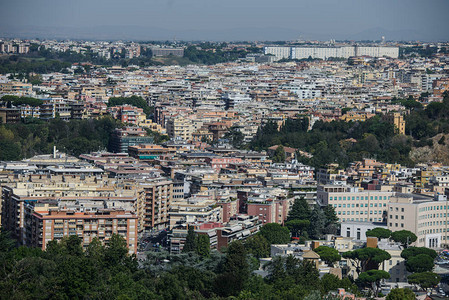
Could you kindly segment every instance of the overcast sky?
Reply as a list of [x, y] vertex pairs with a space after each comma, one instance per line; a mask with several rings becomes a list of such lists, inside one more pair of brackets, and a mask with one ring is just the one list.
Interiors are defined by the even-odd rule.
[[[235, 0], [0, 0], [0, 35], [10, 34], [28, 28], [45, 28], [57, 32], [71, 28], [93, 28], [113, 26], [132, 26], [146, 29], [150, 31], [161, 29], [167, 30], [166, 34], [182, 34], [187, 31], [195, 31], [197, 35], [214, 32], [219, 36], [226, 31], [238, 29], [242, 35], [247, 29], [249, 34], [255, 30], [267, 30], [267, 36], [272, 31], [268, 29], [289, 30], [298, 33], [309, 39], [327, 37], [346, 38], [357, 37], [385, 31], [387, 34], [386, 38], [396, 39], [395, 35], [401, 33], [425, 40], [439, 39], [449, 41], [449, 0]], [[173, 38], [167, 35], [167, 39]]]

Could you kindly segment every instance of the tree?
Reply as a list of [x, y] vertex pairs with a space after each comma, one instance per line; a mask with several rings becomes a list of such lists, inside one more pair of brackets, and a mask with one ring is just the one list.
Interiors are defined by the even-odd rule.
[[407, 248], [409, 245], [417, 240], [417, 236], [413, 233], [411, 231], [405, 230], [399, 230], [401, 231], [396, 231], [391, 234], [391, 238], [396, 242], [397, 242], [401, 243], [404, 248]]
[[326, 222], [326, 217], [323, 211], [317, 203], [311, 213], [310, 220], [309, 235], [314, 238], [318, 239], [322, 237], [324, 230]]
[[256, 234], [246, 239], [244, 244], [246, 249], [248, 253], [253, 255], [254, 257], [259, 258], [269, 257], [270, 253], [270, 246], [266, 238], [260, 234]]
[[368, 270], [370, 271], [362, 272], [357, 279], [364, 283], [369, 284], [376, 297], [378, 296], [380, 285], [380, 281], [383, 279], [389, 279], [391, 275], [387, 272], [382, 270]]
[[337, 250], [333, 248], [325, 246], [320, 246], [313, 250], [318, 254], [319, 254], [321, 259], [326, 262], [329, 266], [333, 267], [334, 263], [341, 260], [341, 257]]
[[237, 295], [243, 288], [245, 284], [250, 276], [250, 272], [247, 257], [247, 253], [243, 244], [239, 241], [233, 241], [229, 246], [227, 250], [226, 259], [223, 268], [223, 272], [219, 275], [217, 277], [215, 281], [215, 289], [217, 294], [221, 296], [226, 297], [233, 295]]
[[416, 298], [416, 296], [413, 291], [407, 288], [393, 288], [388, 295], [387, 294], [386, 300], [415, 300]]
[[379, 227], [369, 230], [366, 231], [366, 236], [369, 237], [374, 237], [378, 238], [378, 240], [382, 239], [386, 239], [390, 238], [392, 232], [388, 229], [380, 227]]
[[127, 257], [128, 251], [127, 243], [125, 239], [120, 235], [116, 234], [112, 234], [112, 235], [105, 250], [105, 260], [110, 266], [114, 266], [118, 265], [123, 264], [126, 257]]
[[439, 275], [432, 272], [424, 272], [420, 273], [416, 273], [409, 275], [407, 279], [410, 284], [419, 285], [422, 289], [427, 291], [428, 288], [431, 288], [435, 286], [440, 282], [441, 278]]
[[414, 256], [421, 254], [425, 254], [429, 256], [433, 259], [434, 259], [437, 257], [437, 253], [435, 250], [424, 247], [408, 247], [401, 252], [401, 257], [407, 260], [408, 259]]
[[234, 126], [229, 129], [229, 130], [224, 136], [224, 138], [229, 139], [229, 140], [233, 147], [238, 148], [240, 148], [241, 147], [244, 140], [244, 136], [243, 133], [236, 127]]
[[295, 220], [291, 220], [286, 222], [285, 224], [292, 234], [292, 236], [298, 237], [299, 236], [303, 236], [304, 234], [304, 230], [307, 230], [310, 226], [310, 221], [308, 220], [301, 220], [297, 219]]
[[198, 234], [197, 237], [196, 246], [196, 250], [195, 252], [199, 255], [203, 257], [209, 257], [210, 255], [210, 239], [208, 235], [206, 234]]
[[280, 224], [274, 223], [268, 223], [264, 225], [263, 225], [260, 230], [260, 234], [267, 240], [270, 245], [273, 244], [285, 244], [289, 243], [291, 239], [289, 231], [286, 227], [282, 227]]
[[338, 225], [339, 219], [335, 211], [334, 207], [330, 205], [326, 205], [323, 209], [326, 221], [325, 226], [324, 233], [329, 234], [336, 234], [338, 229], [339, 223]]
[[284, 163], [286, 158], [284, 147], [281, 145], [279, 145], [276, 149], [273, 155], [273, 162], [278, 163]]
[[364, 248], [353, 250], [354, 251], [349, 251], [342, 253], [342, 257], [349, 259], [356, 265], [356, 270], [359, 275], [360, 272], [367, 271], [373, 269], [377, 269], [382, 262], [391, 258], [391, 255], [387, 252], [381, 249], [377, 248], [370, 248], [366, 247], [368, 248]]
[[311, 211], [309, 205], [305, 199], [306, 198], [302, 197], [294, 200], [294, 202], [288, 214], [287, 221], [296, 220], [309, 220], [309, 219], [311, 215]]
[[196, 237], [196, 233], [194, 232], [194, 228], [193, 226], [189, 226], [188, 231], [184, 245], [182, 252], [184, 253], [191, 252], [195, 251], [197, 247], [196, 243], [197, 241]]
[[426, 254], [418, 254], [407, 259], [405, 264], [407, 269], [407, 271], [415, 273], [428, 272], [432, 271], [434, 266], [434, 259], [428, 255]]
[[76, 235], [71, 235], [68, 237], [64, 237], [61, 241], [61, 243], [68, 255], [78, 256], [82, 256], [83, 254], [83, 249], [81, 243], [82, 242], [81, 238]]

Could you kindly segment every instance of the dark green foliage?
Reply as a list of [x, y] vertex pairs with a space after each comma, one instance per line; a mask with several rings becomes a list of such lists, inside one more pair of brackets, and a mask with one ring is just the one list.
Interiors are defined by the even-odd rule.
[[232, 146], [236, 148], [240, 148], [243, 144], [244, 136], [242, 132], [237, 128], [235, 127], [231, 127], [227, 133], [224, 136], [225, 139], [228, 139]]
[[182, 250], [184, 253], [191, 252], [195, 251], [197, 247], [197, 242], [196, 233], [194, 232], [194, 228], [193, 226], [189, 226], [188, 231], [188, 233]]
[[418, 285], [419, 286], [424, 290], [434, 287], [440, 282], [441, 278], [439, 275], [431, 272], [423, 272], [421, 273], [416, 273], [409, 275], [407, 279], [410, 284]]
[[59, 72], [62, 70], [71, 66], [71, 63], [59, 61], [60, 60], [50, 59], [41, 60], [35, 59], [29, 59], [22, 57], [18, 57], [17, 60], [7, 59], [0, 59], [0, 74], [13, 73], [25, 74], [34, 73], [39, 73], [41, 74], [55, 72]]
[[361, 273], [358, 278], [359, 281], [363, 283], [368, 284], [376, 296], [378, 295], [380, 286], [380, 281], [384, 279], [389, 279], [391, 275], [387, 272], [382, 270], [369, 270], [369, 271]]
[[409, 257], [406, 261], [405, 266], [406, 264], [407, 271], [415, 273], [432, 271], [434, 266], [434, 259], [430, 256], [426, 254], [417, 254], [419, 255]]
[[[432, 102], [423, 110], [416, 110], [406, 117], [406, 133], [412, 135], [416, 139], [420, 141], [416, 146], [426, 146], [427, 140], [439, 133], [449, 133], [449, 93], [444, 93], [442, 102]], [[441, 138], [439, 142], [444, 143], [444, 139]]]
[[326, 217], [323, 211], [317, 203], [311, 213], [310, 220], [310, 225], [308, 233], [310, 237], [314, 238], [315, 239], [321, 239], [324, 233], [324, 231], [326, 223]]
[[257, 258], [262, 258], [269, 257], [270, 253], [270, 245], [266, 239], [265, 237], [264, 237], [260, 234], [256, 234], [246, 239], [244, 244], [247, 251], [250, 254]]
[[216, 46], [209, 43], [203, 43], [198, 46], [202, 49], [199, 49], [195, 46], [191, 46], [187, 47], [184, 51], [184, 57], [195, 63], [205, 64], [209, 65], [226, 62], [232, 61], [245, 57], [247, 52], [243, 50], [234, 50], [224, 51], [219, 48], [215, 50]]
[[126, 97], [113, 97], [109, 99], [107, 103], [108, 107], [117, 106], [127, 104], [140, 108], [142, 108], [144, 113], [148, 116], [152, 115], [153, 109], [153, 108], [149, 106], [146, 100], [139, 96], [132, 95], [134, 96]]
[[340, 255], [336, 249], [325, 246], [320, 246], [313, 250], [319, 255], [320, 255], [321, 260], [326, 262], [331, 268], [334, 264], [334, 263], [341, 260], [341, 256]]
[[336, 234], [339, 226], [339, 218], [338, 218], [336, 213], [334, 207], [330, 205], [329, 205], [322, 208], [323, 211], [325, 216], [325, 223], [324, 234]]
[[276, 149], [272, 157], [273, 162], [278, 163], [284, 163], [286, 158], [284, 147], [281, 145], [279, 145]]
[[399, 230], [401, 231], [396, 231], [391, 234], [391, 239], [395, 241], [396, 242], [401, 243], [404, 248], [407, 248], [408, 246], [409, 245], [417, 240], [417, 236], [413, 233], [411, 231], [403, 230]]
[[39, 121], [27, 123], [8, 124], [0, 125], [0, 160], [18, 160], [40, 154], [47, 154], [53, 152], [53, 144], [61, 151], [77, 156], [83, 153], [87, 153], [107, 148], [112, 131], [122, 125], [110, 117], [104, 117], [100, 119], [74, 120], [67, 122], [60, 120], [54, 119], [47, 122]]
[[246, 256], [247, 252], [243, 244], [239, 241], [233, 241], [229, 246], [227, 250], [225, 263], [224, 264], [222, 273], [218, 275], [215, 281], [215, 290], [218, 295], [226, 297], [233, 295], [237, 295], [244, 287], [249, 277], [250, 273], [249, 265]]
[[308, 220], [304, 220], [294, 219], [296, 220], [291, 220], [286, 222], [285, 224], [290, 231], [294, 237], [304, 236], [304, 233], [307, 233], [307, 231], [310, 227], [310, 221]]
[[298, 199], [295, 199], [293, 204], [288, 214], [287, 221], [296, 220], [307, 220], [309, 219], [311, 215], [311, 211], [309, 206], [306, 200], [302, 197]]
[[387, 252], [381, 249], [377, 248], [370, 248], [366, 247], [368, 248], [363, 248], [345, 252], [342, 253], [342, 257], [352, 260], [355, 264], [357, 273], [359, 273], [370, 270], [374, 269], [378, 269], [380, 263], [391, 258], [391, 255]]
[[392, 231], [384, 228], [379, 227], [369, 230], [367, 230], [366, 235], [368, 237], [376, 237], [379, 239], [377, 240], [390, 238]]
[[147, 136], [152, 137], [154, 141], [155, 144], [159, 144], [163, 143], [167, 141], [169, 141], [169, 136], [167, 135], [160, 134], [160, 133], [156, 131], [152, 131], [151, 129], [146, 128]]
[[268, 275], [266, 279], [250, 273], [258, 266], [254, 257], [248, 257], [244, 245], [238, 241], [230, 244], [225, 258], [219, 251], [212, 251], [209, 257], [202, 257], [193, 252], [178, 254], [171, 254], [165, 251], [148, 253], [148, 259], [138, 267], [135, 255], [129, 255], [125, 240], [121, 236], [113, 235], [105, 247], [95, 237], [84, 253], [81, 249], [81, 241], [77, 236], [65, 237], [59, 242], [53, 241], [48, 244], [46, 251], [25, 247], [14, 248], [14, 243], [7, 233], [0, 232], [0, 299], [199, 299], [237, 296], [242, 299], [303, 299], [307, 296], [314, 297], [320, 290], [324, 294], [331, 290], [342, 287], [349, 291], [358, 293], [356, 288], [348, 279], [340, 280], [332, 275], [326, 275], [320, 281], [318, 272], [314, 265], [291, 257], [275, 258], [268, 268]]
[[195, 250], [197, 254], [203, 257], [209, 257], [210, 255], [210, 239], [208, 235], [206, 234], [198, 234], [197, 237], [196, 246], [196, 250]]
[[388, 295], [387, 294], [386, 300], [415, 300], [416, 298], [415, 293], [411, 290], [407, 288], [396, 288], [392, 289]]
[[[364, 122], [351, 122], [339, 121], [325, 122], [319, 121], [314, 124], [312, 130], [308, 131], [308, 122], [306, 118], [287, 120], [285, 126], [278, 130], [276, 123], [269, 121], [262, 126], [256, 136], [250, 144], [250, 148], [257, 150], [262, 150], [274, 145], [282, 145], [300, 149], [311, 153], [314, 157], [297, 157], [300, 161], [318, 168], [330, 163], [336, 163], [346, 167], [350, 162], [367, 158], [375, 158], [382, 162], [401, 163], [407, 165], [412, 164], [409, 155], [412, 145], [410, 138], [395, 134], [394, 125], [383, 120], [378, 115]], [[348, 141], [354, 139], [355, 143]]]
[[314, 290], [320, 290], [321, 288], [318, 271], [311, 262], [302, 261], [292, 256], [286, 257], [275, 257], [272, 261], [266, 268], [269, 274], [267, 277], [267, 281], [273, 285], [273, 293], [280, 296], [281, 299], [300, 299], [307, 295]]
[[435, 259], [437, 256], [438, 255], [436, 251], [432, 249], [424, 247], [411, 247], [404, 249], [401, 253], [401, 257], [407, 260], [408, 259], [412, 257], [416, 256], [420, 254], [425, 254], [429, 256], [433, 259]]
[[282, 227], [282, 226], [276, 223], [268, 223], [264, 225], [263, 225], [260, 230], [260, 234], [267, 240], [270, 245], [273, 244], [285, 244], [289, 243], [291, 239], [289, 231], [286, 227]]

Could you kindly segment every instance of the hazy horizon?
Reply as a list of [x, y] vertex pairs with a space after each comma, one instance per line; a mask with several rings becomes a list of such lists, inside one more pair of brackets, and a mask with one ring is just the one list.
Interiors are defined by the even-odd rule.
[[128, 40], [226, 40], [293, 40], [297, 39], [318, 40], [336, 39], [341, 40], [379, 40], [383, 35], [388, 40], [449, 41], [449, 19], [446, 15], [449, 10], [449, 0], [398, 0], [394, 1], [380, 0], [376, 1], [360, 0], [316, 0], [312, 2], [301, 0], [281, 0], [276, 2], [264, 0], [225, 1], [197, 0], [184, 1], [170, 0], [131, 0], [127, 1], [111, 0], [84, 0], [70, 1], [43, 0], [39, 1], [17, 0], [2, 3], [0, 13], [0, 36], [4, 37], [111, 40], [123, 39]]

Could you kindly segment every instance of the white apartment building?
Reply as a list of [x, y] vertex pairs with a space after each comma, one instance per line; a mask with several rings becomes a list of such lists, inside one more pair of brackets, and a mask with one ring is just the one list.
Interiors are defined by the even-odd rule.
[[270, 46], [264, 48], [264, 52], [266, 55], [270, 54], [275, 56], [275, 60], [279, 60], [284, 58], [297, 59], [305, 59], [310, 58], [327, 59], [331, 57], [348, 58], [352, 56], [360, 56], [383, 57], [385, 56], [393, 58], [399, 58], [399, 47], [379, 46], [339, 46], [327, 47], [323, 46], [313, 47], [282, 47]]
[[275, 56], [275, 60], [287, 59], [291, 57], [291, 47], [286, 47], [268, 46], [270, 47], [265, 47], [264, 50], [265, 55], [270, 54]]
[[342, 222], [349, 221], [378, 222], [383, 222], [386, 218], [387, 206], [391, 198], [395, 193], [390, 191], [370, 190], [342, 185], [319, 185], [317, 191], [317, 202], [321, 205], [332, 205], [334, 208], [338, 217]]

